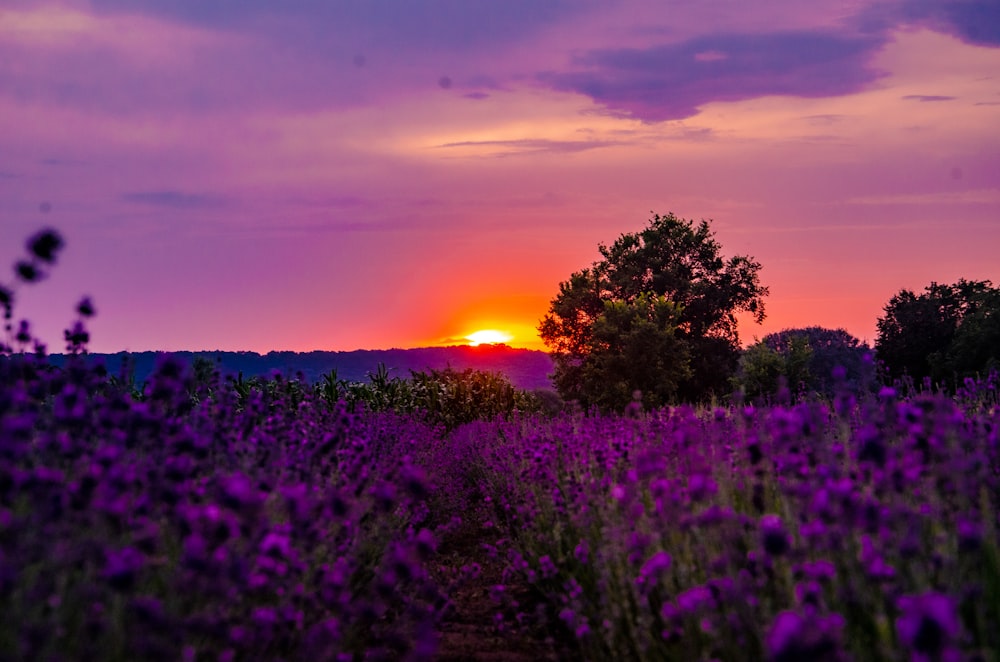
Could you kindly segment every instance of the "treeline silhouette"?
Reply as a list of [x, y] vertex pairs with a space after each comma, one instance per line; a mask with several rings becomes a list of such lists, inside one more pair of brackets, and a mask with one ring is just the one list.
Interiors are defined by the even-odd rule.
[[[442, 370], [449, 368], [460, 371], [470, 368], [474, 370], [503, 373], [519, 390], [552, 389], [549, 376], [553, 368], [551, 358], [543, 351], [514, 348], [504, 345], [480, 345], [378, 350], [288, 352], [275, 351], [262, 354], [246, 351], [183, 351], [170, 353], [188, 365], [193, 365], [196, 358], [211, 361], [224, 376], [265, 377], [278, 372], [291, 379], [300, 374], [306, 382], [316, 383], [333, 370], [340, 379], [352, 382], [364, 382], [383, 365], [392, 377], [409, 378], [411, 371]], [[164, 352], [144, 351], [107, 354], [92, 353], [85, 356], [91, 364], [102, 362], [110, 375], [117, 376], [123, 373], [139, 386], [153, 374], [157, 359]], [[68, 356], [63, 354], [52, 354], [49, 358], [52, 365], [63, 366]]]

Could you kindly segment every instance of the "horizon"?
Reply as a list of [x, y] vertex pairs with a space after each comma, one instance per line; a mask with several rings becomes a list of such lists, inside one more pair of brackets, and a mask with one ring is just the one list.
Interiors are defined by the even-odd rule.
[[371, 351], [468, 345], [477, 332], [507, 334], [510, 347], [545, 351], [536, 329], [561, 283], [599, 258], [598, 246], [642, 229], [653, 212], [709, 220], [724, 256], [750, 255], [762, 264], [761, 282], [770, 288], [763, 325], [740, 321], [741, 345], [791, 327], [843, 328], [871, 347], [883, 307], [896, 292], [966, 279], [1000, 282], [1000, 74], [1000, 7], [988, 0], [866, 0], [826, 4], [774, 0], [738, 7], [715, 1], [669, 7], [650, 1], [505, 0], [476, 4], [376, 0], [368, 3], [242, 2], [239, 12], [190, 0], [155, 0], [138, 6], [124, 0], [15, 0], [0, 9], [0, 174], [0, 265], [12, 264], [27, 237], [44, 226], [60, 231], [68, 244], [45, 282], [18, 289], [16, 309], [55, 353], [80, 297], [92, 296], [98, 315], [89, 322], [92, 353], [159, 351]]

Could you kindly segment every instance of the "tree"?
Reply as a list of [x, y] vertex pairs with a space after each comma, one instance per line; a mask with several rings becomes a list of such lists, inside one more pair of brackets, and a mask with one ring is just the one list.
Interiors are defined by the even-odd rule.
[[[778, 376], [785, 377], [790, 389], [834, 397], [839, 386], [845, 386], [854, 391], [870, 388], [875, 382], [871, 348], [845, 330], [813, 326], [789, 329], [769, 334], [746, 350], [741, 357], [739, 370], [735, 382], [748, 396], [771, 395], [777, 392]], [[842, 369], [841, 376], [834, 377], [834, 369]]]
[[943, 375], [952, 375], [957, 379], [995, 370], [1000, 371], [1000, 289], [994, 289], [983, 294], [978, 304], [963, 317], [948, 348], [944, 355], [935, 357], [934, 364]]
[[997, 339], [1000, 335], [1000, 290], [993, 288], [990, 281], [967, 281], [963, 279], [952, 285], [944, 285], [933, 282], [920, 294], [904, 289], [893, 296], [884, 308], [885, 314], [877, 322], [876, 353], [889, 378], [910, 377], [919, 382], [926, 378], [938, 383], [972, 375], [998, 363]]
[[758, 323], [764, 319], [764, 298], [769, 291], [758, 282], [759, 263], [744, 255], [725, 259], [707, 221], [698, 222], [654, 214], [644, 231], [622, 235], [610, 246], [598, 244], [602, 259], [559, 284], [559, 292], [539, 326], [540, 336], [552, 354], [555, 365], [554, 382], [563, 398], [608, 409], [625, 406], [636, 389], [643, 392], [644, 405], [655, 406], [679, 400], [695, 401], [726, 392], [739, 355], [736, 313], [749, 312]]
[[676, 332], [681, 313], [680, 307], [665, 298], [642, 293], [633, 301], [604, 301], [604, 312], [592, 326], [593, 349], [582, 363], [581, 387], [591, 403], [602, 409], [620, 410], [632, 401], [636, 392], [640, 392], [643, 405], [653, 408], [665, 406], [675, 398], [681, 382], [690, 377], [690, 359], [687, 348]]
[[806, 389], [811, 377], [809, 365], [814, 352], [805, 336], [792, 336], [778, 349], [765, 339], [757, 342], [746, 349], [740, 358], [738, 372], [733, 381], [735, 386], [743, 391], [745, 395], [755, 398], [777, 395], [783, 385], [796, 392]]

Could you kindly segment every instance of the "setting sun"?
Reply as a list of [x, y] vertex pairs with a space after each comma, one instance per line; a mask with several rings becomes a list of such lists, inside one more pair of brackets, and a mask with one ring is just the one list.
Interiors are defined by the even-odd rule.
[[481, 330], [465, 336], [465, 339], [468, 340], [470, 345], [475, 346], [482, 344], [493, 344], [506, 343], [513, 339], [513, 336], [505, 332], [496, 330], [489, 329], [487, 330]]

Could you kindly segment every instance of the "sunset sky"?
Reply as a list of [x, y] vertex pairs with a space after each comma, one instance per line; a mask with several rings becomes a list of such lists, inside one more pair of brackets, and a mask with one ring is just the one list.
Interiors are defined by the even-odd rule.
[[995, 0], [758, 0], [87, 0], [63, 2], [4, 0], [0, 6], [0, 263], [7, 284], [26, 237], [44, 225], [59, 229], [68, 245], [47, 281], [17, 290], [17, 317], [28, 317], [55, 352], [81, 294], [94, 298], [93, 350], [347, 350], [456, 344], [478, 329], [504, 330], [514, 346], [542, 348], [535, 329], [562, 281], [598, 258], [597, 245], [643, 228], [653, 212], [710, 220], [725, 255], [750, 254], [762, 263], [761, 282], [770, 287], [765, 324], [740, 327], [743, 342], [787, 327], [838, 326], [871, 343], [883, 305], [898, 290], [967, 278], [1000, 281], [1000, 4]]

